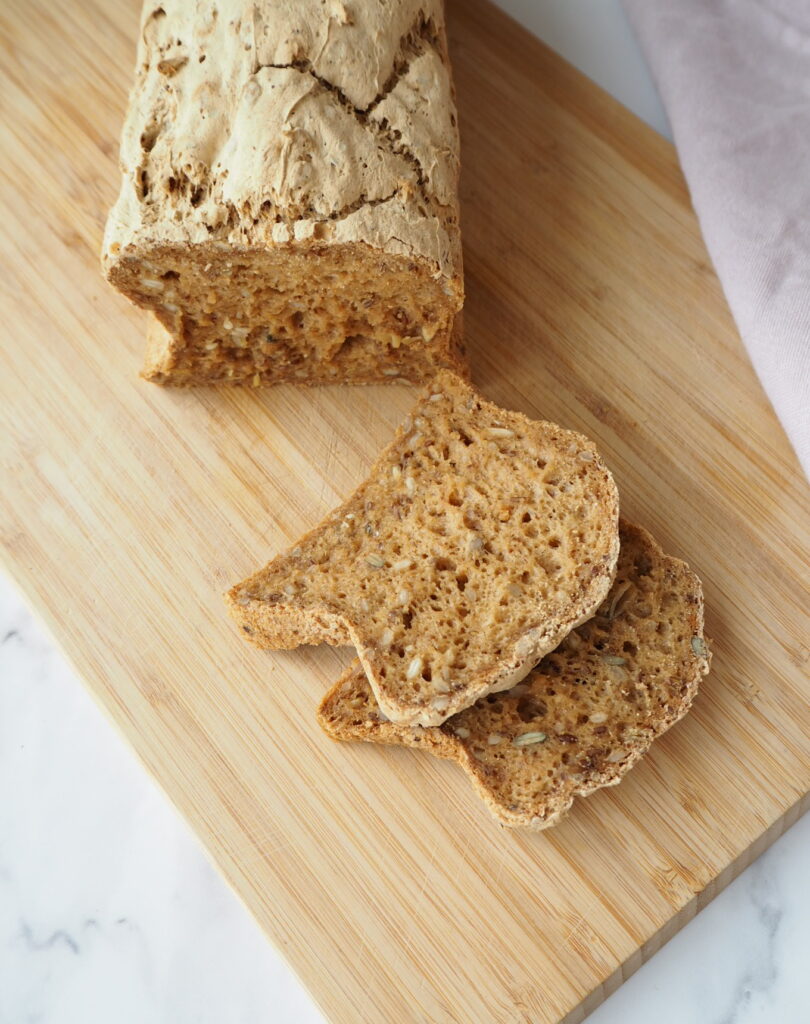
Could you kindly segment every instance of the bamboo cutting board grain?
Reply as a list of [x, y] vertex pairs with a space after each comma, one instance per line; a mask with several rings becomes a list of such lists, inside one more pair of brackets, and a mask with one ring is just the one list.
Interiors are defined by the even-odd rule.
[[795, 461], [744, 354], [709, 263], [672, 148], [484, 0], [456, 0], [449, 13], [464, 149], [463, 211], [468, 299], [466, 320], [476, 380], [490, 399], [592, 434], [615, 470], [626, 515], [650, 528], [669, 551], [688, 559], [703, 577], [716, 659], [693, 714], [664, 738], [625, 783], [579, 804], [564, 825], [540, 836], [502, 831], [492, 822], [457, 768], [408, 751], [334, 745], [314, 725], [315, 703], [348, 659], [348, 652], [317, 649], [277, 655], [247, 648], [225, 618], [220, 592], [310, 527], [358, 483], [414, 396], [406, 388], [172, 392], [138, 381], [145, 321], [99, 278], [98, 253], [104, 217], [118, 187], [115, 160], [137, 29], [137, 0], [7, 0], [2, 10], [2, 331], [2, 558], [104, 707], [192, 825], [220, 868], [334, 1022], [577, 1022], [807, 807], [810, 784], [810, 691], [807, 638], [807, 493]]

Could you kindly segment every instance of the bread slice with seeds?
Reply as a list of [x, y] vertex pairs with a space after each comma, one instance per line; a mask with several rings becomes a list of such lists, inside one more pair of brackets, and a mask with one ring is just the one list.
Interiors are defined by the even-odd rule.
[[615, 584], [594, 617], [574, 631], [519, 684], [507, 692], [487, 696], [436, 728], [409, 727], [389, 721], [381, 713], [359, 661], [353, 663], [322, 701], [317, 715], [324, 730], [336, 739], [422, 747], [434, 755], [459, 762], [495, 817], [505, 825], [543, 829], [560, 822], [576, 796], [585, 796], [603, 786], [616, 785], [660, 735], [687, 712], [697, 692], [700, 678], [708, 672], [710, 656], [703, 632], [703, 598], [700, 582], [684, 563], [666, 555], [646, 531], [622, 521], [620, 555]]
[[281, 649], [308, 643], [354, 644], [380, 707], [390, 719], [408, 724], [436, 725], [490, 691], [509, 688], [599, 606], [612, 583], [618, 551], [618, 498], [615, 484], [592, 442], [579, 434], [502, 409], [486, 401], [455, 374], [440, 373], [354, 495], [292, 549], [231, 590], [228, 599], [232, 614], [249, 639], [261, 647]]

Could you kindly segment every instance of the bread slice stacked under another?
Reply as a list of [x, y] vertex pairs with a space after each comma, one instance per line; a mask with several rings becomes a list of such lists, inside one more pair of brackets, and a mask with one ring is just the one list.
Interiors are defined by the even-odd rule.
[[322, 726], [334, 738], [423, 747], [438, 756], [458, 760], [499, 822], [539, 829], [559, 822], [575, 796], [618, 782], [656, 737], [687, 712], [710, 661], [703, 630], [703, 600], [699, 581], [684, 563], [665, 555], [646, 531], [619, 520], [616, 485], [593, 444], [582, 435], [496, 407], [452, 372], [439, 373], [355, 494], [296, 545], [228, 592], [229, 609], [249, 640], [263, 648], [282, 649], [309, 643], [353, 644], [359, 657], [324, 699], [318, 715]]
[[317, 718], [324, 729], [336, 739], [421, 747], [439, 757], [457, 760], [495, 817], [505, 825], [543, 829], [559, 823], [576, 796], [585, 796], [600, 787], [617, 784], [648, 749], [652, 741], [688, 712], [702, 676], [709, 670], [709, 653], [703, 634], [703, 598], [699, 580], [682, 561], [666, 556], [648, 532], [622, 521], [619, 562], [615, 583], [594, 617], [576, 629], [520, 683], [507, 692], [489, 695], [437, 727], [424, 729], [392, 722], [382, 715], [359, 662], [355, 661], [321, 702]]

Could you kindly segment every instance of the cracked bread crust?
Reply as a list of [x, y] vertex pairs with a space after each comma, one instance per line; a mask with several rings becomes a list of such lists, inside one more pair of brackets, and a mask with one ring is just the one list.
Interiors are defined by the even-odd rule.
[[[410, 0], [346, 4], [316, 0], [276, 3], [269, 0], [154, 0], [144, 5], [136, 74], [121, 145], [122, 189], [107, 223], [102, 261], [109, 280], [135, 303], [151, 310], [185, 355], [179, 383], [308, 381], [322, 378], [320, 363], [335, 365], [337, 379], [352, 378], [355, 350], [366, 350], [359, 379], [427, 381], [439, 367], [464, 367], [453, 328], [463, 297], [457, 191], [459, 143], [441, 3]], [[153, 374], [149, 363], [145, 375], [165, 383], [175, 383], [172, 367]], [[199, 382], [189, 368], [200, 363]]]
[[511, 687], [600, 604], [611, 584], [619, 551], [617, 490], [594, 445], [580, 434], [498, 408], [450, 372], [438, 375], [354, 495], [290, 550], [232, 589], [227, 596], [230, 612], [250, 641], [265, 648], [286, 649], [309, 643], [352, 643], [358, 652], [379, 705], [392, 721], [436, 725], [488, 692]]
[[324, 730], [335, 739], [420, 747], [439, 757], [458, 761], [493, 814], [502, 824], [539, 830], [558, 824], [576, 797], [619, 782], [659, 736], [688, 712], [711, 658], [703, 631], [703, 597], [700, 582], [683, 562], [665, 555], [647, 531], [622, 521], [621, 546], [615, 584], [594, 617], [573, 632], [518, 685], [506, 692], [488, 696], [436, 728], [407, 727], [387, 720], [378, 707], [359, 661], [353, 663], [321, 702], [317, 717]]

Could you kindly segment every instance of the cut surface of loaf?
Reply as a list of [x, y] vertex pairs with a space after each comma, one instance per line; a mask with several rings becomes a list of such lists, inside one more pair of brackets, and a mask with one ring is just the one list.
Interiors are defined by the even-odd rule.
[[361, 665], [356, 660], [321, 702], [317, 717], [324, 730], [336, 739], [422, 747], [437, 756], [454, 760], [463, 767], [494, 816], [505, 825], [543, 829], [559, 823], [576, 796], [585, 796], [603, 786], [617, 784], [660, 735], [687, 712], [697, 692], [700, 679], [709, 669], [710, 654], [703, 633], [703, 596], [699, 580], [682, 561], [666, 556], [646, 531], [622, 521], [619, 562], [614, 586], [594, 617], [576, 629], [519, 684], [508, 691], [487, 696], [436, 728], [406, 727], [383, 718]]
[[[292, 382], [300, 386], [327, 384], [370, 384], [379, 382], [382, 353], [373, 343], [360, 346], [343, 346], [338, 354], [328, 360], [309, 360], [305, 366], [291, 364], [284, 370], [270, 357], [254, 350], [251, 356], [252, 376], [228, 377], [233, 365], [214, 356], [215, 367], [209, 367], [206, 357], [180, 343], [158, 320], [150, 318], [146, 333], [146, 352], [141, 376], [151, 381], [179, 386], [194, 386], [203, 384], [234, 383], [256, 387], [269, 383]], [[388, 383], [412, 383], [429, 378], [435, 373], [436, 365], [430, 350], [415, 351], [409, 357], [412, 367], [418, 367], [418, 373], [407, 371], [400, 364], [383, 366], [382, 373]], [[466, 378], [468, 374], [463, 345], [463, 318], [460, 312], [455, 319], [449, 341], [449, 351], [452, 355], [448, 363], [457, 367], [458, 372]], [[249, 367], [242, 367], [237, 372], [247, 374]], [[210, 368], [214, 376], [207, 377]]]
[[122, 187], [107, 223], [102, 258], [108, 280], [134, 303], [153, 311], [169, 337], [151, 344], [144, 375], [159, 382], [175, 384], [409, 380], [424, 383], [442, 366], [462, 371], [465, 363], [455, 320], [463, 301], [457, 190], [459, 143], [441, 0], [379, 0], [348, 5], [309, 0], [286, 3], [261, 0], [150, 0], [143, 6], [136, 72], [121, 143]]
[[496, 407], [453, 373], [442, 372], [435, 379], [355, 494], [295, 546], [229, 592], [229, 609], [249, 640], [262, 647], [281, 649], [308, 643], [354, 644], [381, 707], [389, 718], [406, 723], [438, 724], [485, 693], [514, 685], [540, 658], [597, 608], [611, 585], [618, 552], [618, 500], [615, 484], [592, 442], [577, 433]]

